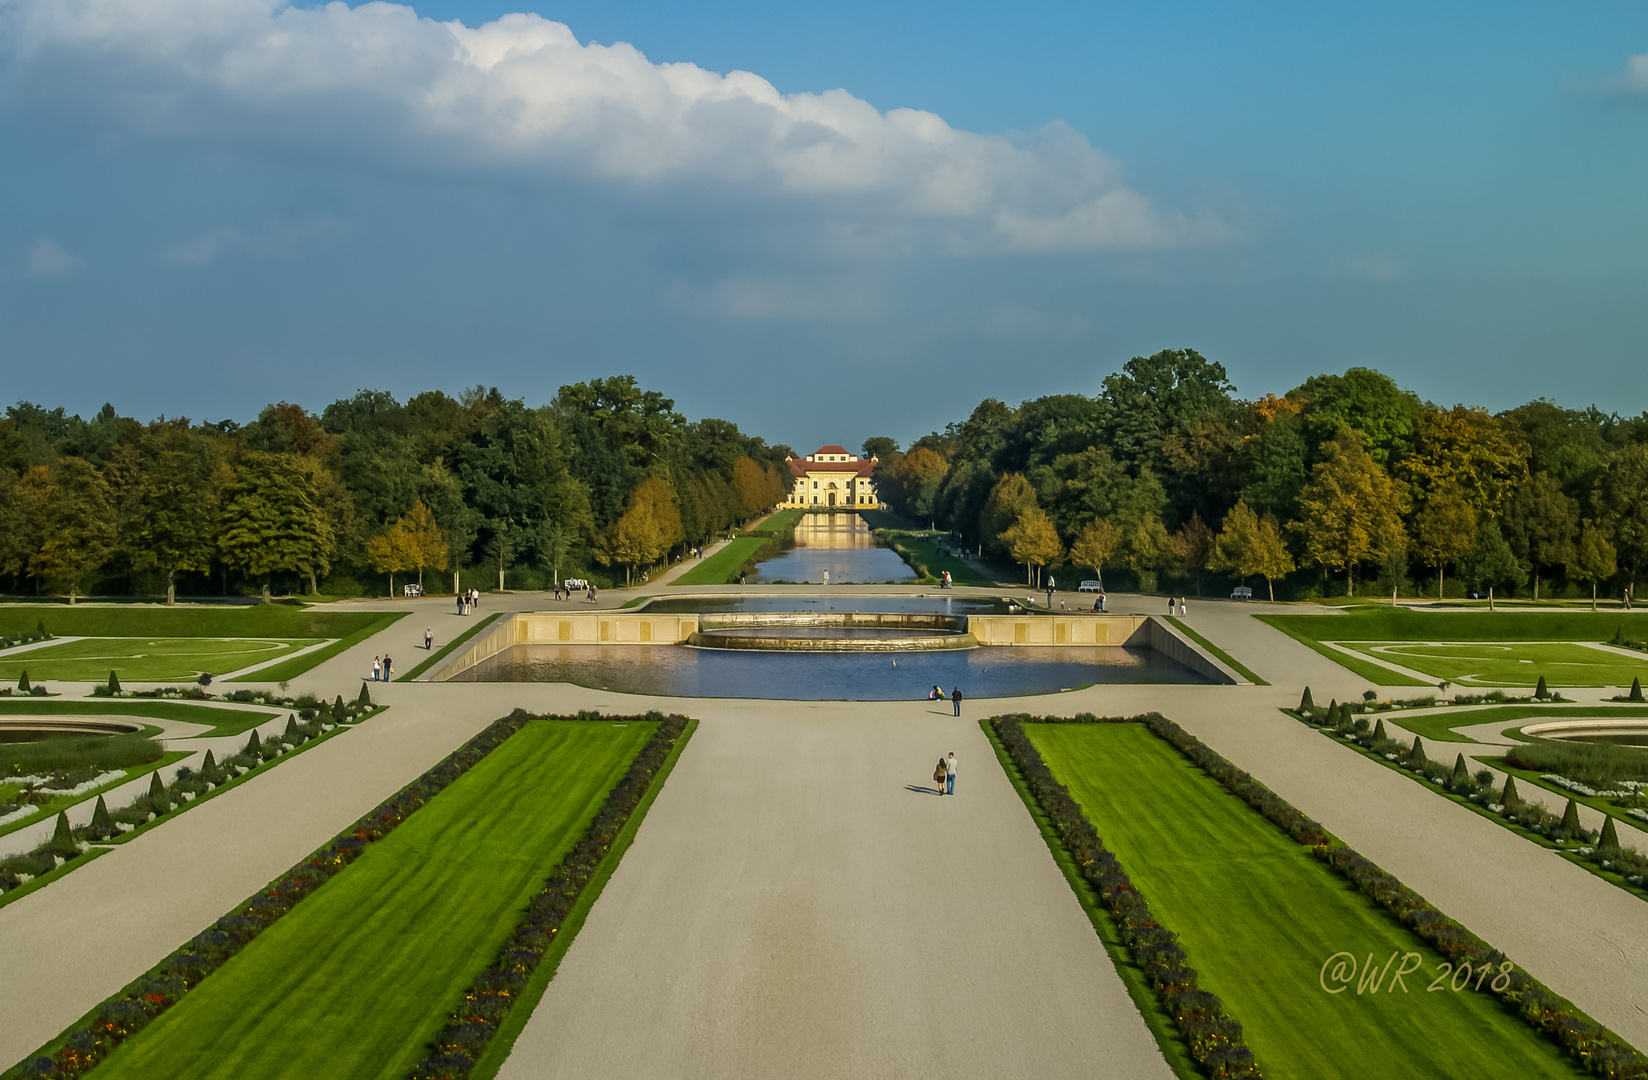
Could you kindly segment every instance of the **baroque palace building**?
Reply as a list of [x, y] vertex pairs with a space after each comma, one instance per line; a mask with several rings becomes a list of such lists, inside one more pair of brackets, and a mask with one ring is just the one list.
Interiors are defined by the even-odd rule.
[[862, 459], [838, 445], [825, 445], [806, 457], [787, 459], [793, 481], [789, 496], [782, 506], [790, 508], [801, 507], [849, 507], [857, 509], [878, 509], [882, 506], [876, 493], [872, 472], [877, 458]]

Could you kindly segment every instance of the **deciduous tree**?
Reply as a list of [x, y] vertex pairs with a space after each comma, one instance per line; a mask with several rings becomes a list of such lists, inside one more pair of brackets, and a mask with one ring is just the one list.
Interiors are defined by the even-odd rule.
[[1104, 565], [1112, 561], [1120, 545], [1121, 539], [1120, 531], [1111, 523], [1102, 518], [1094, 518], [1083, 529], [1070, 550], [1070, 557], [1078, 565], [1092, 568], [1102, 587]]
[[1299, 495], [1303, 521], [1294, 524], [1312, 561], [1330, 571], [1344, 571], [1348, 596], [1353, 592], [1353, 570], [1358, 563], [1372, 557], [1401, 532], [1400, 516], [1405, 500], [1402, 493], [1372, 458], [1355, 432], [1342, 428], [1329, 443], [1323, 445], [1324, 460], [1313, 469], [1312, 478]]
[[1521, 584], [1526, 578], [1526, 574], [1502, 534], [1497, 523], [1485, 517], [1479, 524], [1471, 547], [1460, 561], [1460, 572], [1468, 584], [1488, 590], [1489, 608], [1494, 609], [1494, 592], [1497, 587], [1511, 588]]
[[63, 579], [70, 585], [70, 604], [75, 602], [81, 581], [103, 564], [113, 550], [116, 534], [115, 514], [107, 485], [97, 468], [83, 458], [66, 456], [51, 469], [51, 493], [43, 508], [40, 545], [32, 560], [32, 568], [37, 575]]
[[1047, 515], [1037, 507], [1032, 506], [1023, 512], [1018, 519], [1003, 535], [1002, 539], [1014, 561], [1023, 563], [1027, 570], [1027, 581], [1039, 583], [1041, 569], [1059, 560], [1063, 554], [1063, 547], [1056, 530]]
[[1435, 567], [1438, 575], [1438, 598], [1442, 598], [1445, 569], [1448, 564], [1455, 562], [1470, 548], [1476, 533], [1478, 514], [1456, 486], [1449, 485], [1432, 493], [1415, 519], [1419, 555], [1424, 562]]
[[278, 571], [314, 575], [325, 573], [334, 541], [332, 526], [320, 508], [314, 461], [297, 454], [249, 451], [234, 465], [221, 496], [216, 544], [224, 562], [249, 576], [263, 578], [263, 601], [269, 601], [270, 576]]
[[1599, 527], [1587, 521], [1582, 530], [1575, 557], [1568, 567], [1569, 575], [1581, 581], [1589, 581], [1592, 587], [1592, 611], [1597, 609], [1597, 591], [1598, 583], [1612, 578], [1617, 571], [1616, 550]]

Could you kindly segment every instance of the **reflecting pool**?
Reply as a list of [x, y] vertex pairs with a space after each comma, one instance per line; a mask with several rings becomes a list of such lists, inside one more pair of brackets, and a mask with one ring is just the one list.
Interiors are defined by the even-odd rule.
[[915, 571], [892, 550], [878, 545], [867, 522], [857, 513], [806, 514], [794, 531], [795, 546], [779, 555], [757, 564], [750, 583], [788, 582], [830, 584], [905, 582], [916, 579]]
[[800, 653], [705, 649], [673, 645], [575, 646], [518, 644], [457, 677], [454, 681], [564, 682], [611, 691], [685, 697], [765, 698], [799, 700], [919, 700], [937, 683], [947, 691], [958, 685], [968, 699], [1052, 693], [1096, 683], [1203, 683], [1199, 675], [1152, 650], [1114, 647], [998, 647], [911, 653]]

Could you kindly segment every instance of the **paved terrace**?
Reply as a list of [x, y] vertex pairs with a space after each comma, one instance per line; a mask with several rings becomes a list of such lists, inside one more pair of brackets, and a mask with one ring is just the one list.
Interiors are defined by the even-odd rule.
[[[1360, 696], [1364, 681], [1249, 616], [1267, 605], [1192, 601], [1189, 623], [1275, 686], [1100, 686], [1055, 696], [968, 702], [960, 721], [927, 702], [832, 703], [646, 698], [555, 684], [390, 684], [373, 688], [392, 709], [0, 910], [0, 1060], [17, 1061], [503, 713], [517, 706], [539, 711], [668, 709], [704, 721], [517, 1046], [505, 1076], [758, 1076], [797, 1066], [820, 1075], [907, 1075], [925, 1066], [965, 1075], [1164, 1075], [1164, 1067], [1076, 903], [989, 752], [976, 718], [1000, 711], [1130, 713], [1155, 709], [1173, 718], [1626, 1038], [1648, 1048], [1648, 904], [1278, 713], [1308, 682], [1319, 698]], [[424, 626], [435, 628], [437, 646], [470, 625], [439, 599], [363, 603], [410, 616], [293, 683], [291, 691], [354, 695], [373, 655], [391, 652], [403, 672], [419, 662]], [[939, 752], [955, 749], [963, 765], [954, 802], [922, 793]], [[552, 607], [548, 594], [485, 596], [479, 614]], [[1112, 595], [1112, 611], [1155, 613], [1163, 600]], [[831, 596], [913, 595], [921, 588], [833, 587]], [[749, 586], [740, 593], [817, 595], [817, 588]], [[598, 607], [615, 608], [647, 592], [606, 592]], [[669, 595], [728, 594], [727, 587], [668, 588]], [[951, 595], [1009, 596], [1017, 591], [956, 589]]]

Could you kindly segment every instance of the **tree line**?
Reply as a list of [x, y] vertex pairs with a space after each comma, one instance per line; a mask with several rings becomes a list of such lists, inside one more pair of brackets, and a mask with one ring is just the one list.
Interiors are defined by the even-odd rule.
[[892, 438], [878, 437], [864, 444], [880, 456], [877, 478], [880, 496], [908, 518], [937, 525], [982, 554], [1014, 560], [1032, 581], [1048, 566], [1123, 570], [1145, 591], [1155, 590], [1163, 574], [1198, 583], [1204, 571], [1288, 585], [1293, 595], [1365, 591], [1436, 595], [1459, 589], [1589, 592], [1605, 589], [1630, 601], [1638, 572], [1648, 565], [1648, 412], [1635, 417], [1562, 407], [1544, 398], [1496, 414], [1476, 405], [1433, 405], [1368, 367], [1315, 376], [1280, 396], [1239, 399], [1222, 365], [1185, 348], [1132, 359], [1103, 380], [1099, 393], [1050, 395], [1010, 407], [995, 398], [901, 452]]
[[106, 405], [90, 420], [23, 401], [8, 408], [0, 426], [0, 571], [15, 592], [122, 593], [206, 594], [281, 589], [348, 594], [379, 591], [375, 578], [451, 571], [455, 590], [464, 574], [503, 586], [511, 576], [533, 588], [574, 575], [604, 582], [621, 568], [626, 578], [684, 549], [710, 541], [781, 501], [788, 487], [787, 446], [771, 446], [722, 419], [685, 420], [670, 399], [619, 375], [561, 387], [553, 402], [536, 408], [479, 385], [456, 396], [429, 390], [402, 403], [384, 391], [364, 390], [314, 413], [286, 401], [266, 407], [248, 424], [163, 417], [144, 424]]

